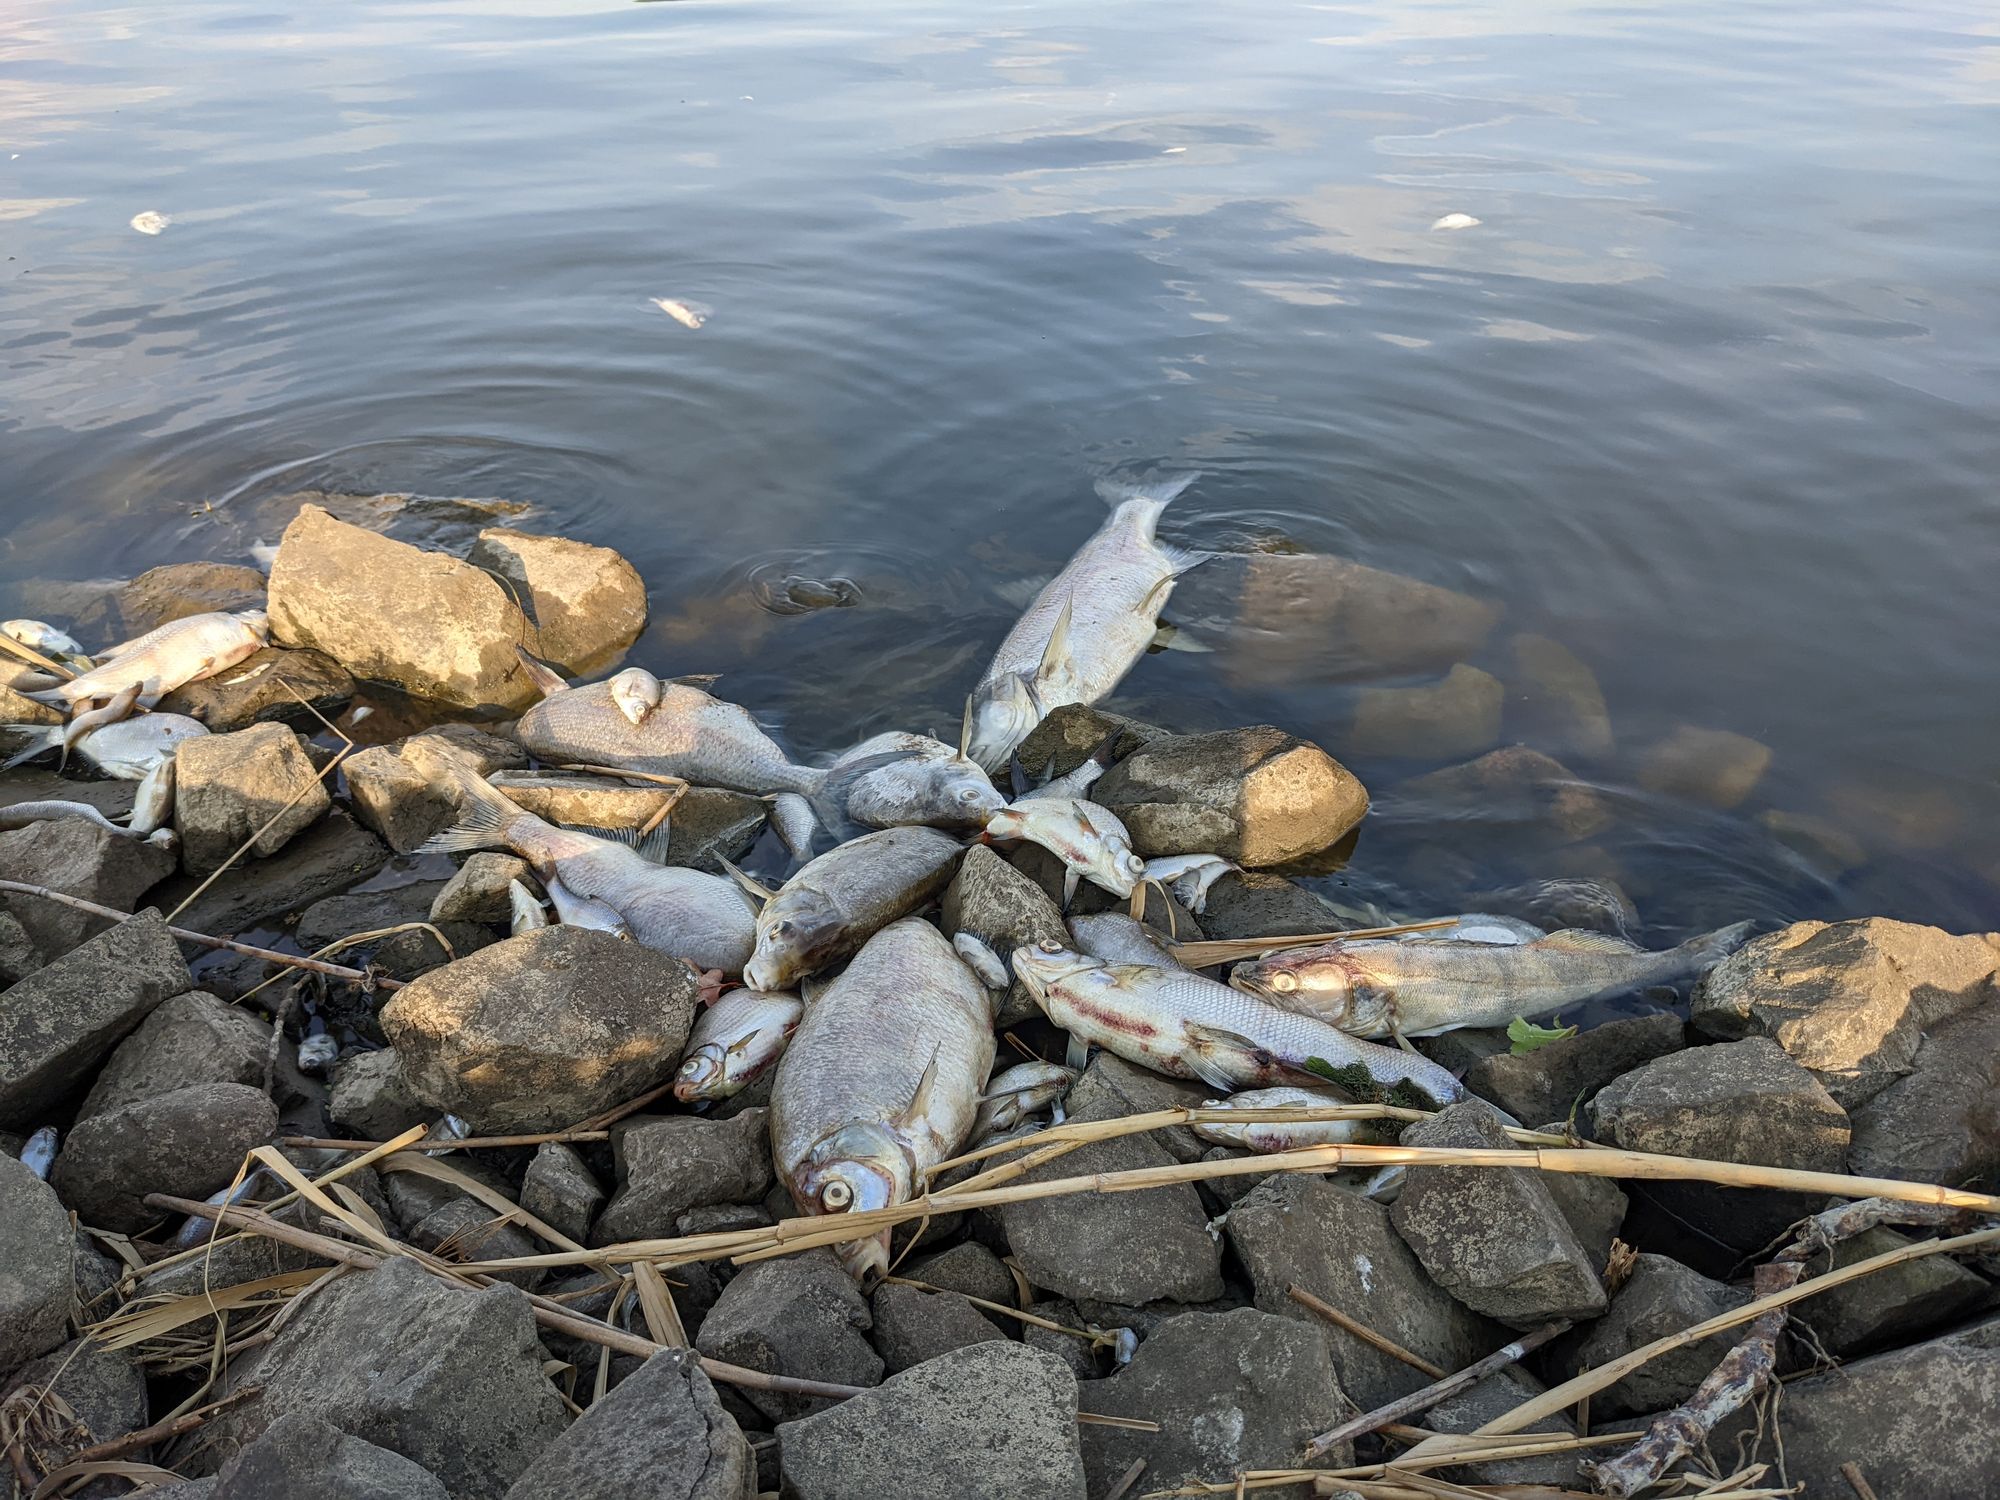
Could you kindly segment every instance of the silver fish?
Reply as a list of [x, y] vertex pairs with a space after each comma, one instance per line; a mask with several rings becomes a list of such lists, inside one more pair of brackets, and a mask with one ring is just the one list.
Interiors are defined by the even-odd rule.
[[929, 736], [894, 731], [874, 736], [845, 752], [828, 768], [813, 800], [823, 819], [836, 830], [844, 825], [881, 828], [916, 824], [966, 832], [982, 828], [993, 813], [1005, 805], [1005, 799], [982, 768], [953, 747]]
[[[140, 781], [156, 769], [162, 760], [171, 758], [182, 741], [209, 733], [207, 727], [191, 717], [168, 713], [148, 713], [91, 730], [78, 739], [71, 748], [81, 761], [103, 774], [118, 779]], [[0, 769], [7, 769], [48, 752], [62, 749], [63, 726], [4, 725], [17, 738], [20, 748]]]
[[23, 1144], [19, 1158], [22, 1164], [38, 1177], [46, 1180], [58, 1151], [58, 1132], [55, 1126], [43, 1126], [34, 1131]]
[[[1367, 1138], [1369, 1121], [1345, 1119], [1324, 1121], [1216, 1123], [1195, 1123], [1191, 1128], [1200, 1139], [1258, 1153], [1273, 1153], [1320, 1145], [1349, 1143]], [[1334, 1106], [1346, 1102], [1329, 1092], [1286, 1086], [1240, 1092], [1226, 1098], [1206, 1101], [1205, 1108], [1217, 1110], [1252, 1110], [1274, 1108]]]
[[[995, 1053], [993, 998], [934, 927], [920, 919], [904, 919], [873, 935], [845, 971], [811, 1002], [778, 1067], [769, 1110], [774, 1165], [798, 1206], [810, 1215], [882, 1208], [909, 1200], [926, 1170], [954, 1154], [969, 1133]], [[885, 1232], [837, 1249], [847, 1268], [861, 1280], [884, 1272], [888, 1261], [889, 1233]]]
[[948, 834], [925, 827], [897, 827], [869, 833], [816, 857], [795, 874], [764, 904], [756, 919], [755, 953], [744, 970], [745, 982], [756, 990], [781, 991], [852, 954], [876, 931], [928, 903], [950, 882], [963, 848]]
[[1038, 595], [1005, 638], [978, 685], [968, 708], [970, 754], [991, 772], [1005, 766], [1012, 751], [1051, 710], [1068, 703], [1095, 703], [1110, 693], [1158, 634], [1158, 616], [1178, 577], [1205, 557], [1158, 542], [1155, 531], [1161, 513], [1198, 475], [1187, 475], [1146, 486], [1101, 481], [1097, 490], [1114, 508], [1111, 516]]
[[991, 1079], [983, 1090], [971, 1135], [977, 1138], [1013, 1130], [1044, 1109], [1057, 1105], [1080, 1075], [1079, 1070], [1037, 1060], [1016, 1065]]
[[1139, 964], [1170, 969], [1182, 967], [1157, 930], [1133, 918], [1125, 912], [1105, 912], [1068, 918], [1067, 925], [1079, 950], [1107, 963], [1116, 964]]
[[1704, 972], [1746, 943], [1755, 924], [1745, 922], [1710, 933], [1663, 952], [1646, 952], [1618, 937], [1566, 930], [1516, 945], [1424, 939], [1335, 942], [1296, 949], [1235, 966], [1228, 982], [1237, 990], [1364, 1037], [1429, 1036], [1460, 1028], [1500, 1026], [1517, 1017], [1531, 1019], [1563, 1009], [1653, 986], [1673, 984]]
[[635, 667], [622, 670], [607, 681], [613, 702], [632, 725], [637, 726], [661, 702], [665, 685], [650, 672]]
[[120, 837], [137, 839], [162, 848], [175, 848], [176, 836], [172, 829], [164, 828], [143, 830], [119, 825], [106, 818], [100, 810], [88, 804], [66, 800], [23, 801], [0, 808], [0, 829], [20, 829], [35, 822], [56, 819], [79, 819]]
[[1003, 808], [988, 820], [982, 840], [1025, 839], [1053, 852], [1066, 866], [1063, 900], [1070, 901], [1082, 877], [1120, 897], [1129, 897], [1146, 868], [1144, 860], [1132, 850], [1129, 832], [1113, 812], [1095, 803], [1073, 798], [1041, 798]]
[[777, 1064], [804, 1011], [803, 1001], [791, 994], [773, 994], [746, 988], [729, 991], [699, 1014], [683, 1053], [672, 1092], [681, 1103], [722, 1099], [734, 1096]]
[[138, 685], [140, 702], [148, 707], [174, 688], [213, 675], [254, 654], [268, 642], [268, 622], [263, 611], [213, 612], [176, 619], [122, 645], [111, 659], [51, 691], [71, 706], [88, 700], [112, 697], [125, 687]]
[[1331, 1082], [1357, 1100], [1434, 1108], [1466, 1097], [1462, 1085], [1446, 1070], [1424, 1057], [1355, 1038], [1313, 1017], [1292, 1013], [1194, 973], [1139, 965], [1109, 965], [1051, 941], [1015, 950], [1014, 967], [1054, 1024], [1131, 1062], [1170, 1076], [1197, 1079], [1226, 1090], [1297, 1082], [1312, 1074], [1306, 1063], [1317, 1058], [1333, 1071]]
[[509, 881], [508, 890], [510, 909], [510, 933], [517, 936], [549, 925], [547, 913], [522, 882], [517, 879]]
[[1198, 915], [1205, 912], [1209, 889], [1223, 876], [1230, 873], [1240, 873], [1240, 867], [1214, 854], [1184, 854], [1159, 857], [1145, 862], [1144, 878], [1162, 886], [1182, 905]]
[[441, 767], [460, 804], [460, 824], [428, 840], [421, 852], [448, 853], [503, 846], [526, 859], [561, 910], [557, 889], [614, 912], [641, 945], [685, 959], [700, 969], [737, 973], [750, 956], [754, 939], [754, 916], [745, 897], [732, 881], [696, 870], [655, 865], [625, 845], [558, 827], [524, 811], [457, 760], [449, 760]]

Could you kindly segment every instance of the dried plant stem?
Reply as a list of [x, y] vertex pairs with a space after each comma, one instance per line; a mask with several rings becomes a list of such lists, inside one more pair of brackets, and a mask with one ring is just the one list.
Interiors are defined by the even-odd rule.
[[1566, 1320], [1547, 1324], [1507, 1344], [1473, 1364], [1418, 1391], [1341, 1424], [1313, 1438], [1305, 1450], [1305, 1461], [1314, 1461], [1339, 1444], [1377, 1430], [1388, 1423], [1425, 1411], [1493, 1374], [1512, 1365], [1572, 1326]]
[[1298, 1304], [1371, 1346], [1430, 1377], [1435, 1381], [1449, 1379], [1449, 1372], [1412, 1352], [1356, 1320], [1349, 1315], [1296, 1284], [1287, 1285], [1287, 1295]]

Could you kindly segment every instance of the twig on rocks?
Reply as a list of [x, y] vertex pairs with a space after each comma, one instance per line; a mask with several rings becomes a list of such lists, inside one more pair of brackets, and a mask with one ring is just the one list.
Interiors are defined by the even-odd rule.
[[1451, 1379], [1449, 1372], [1412, 1352], [1356, 1320], [1304, 1288], [1292, 1283], [1286, 1287], [1287, 1295], [1295, 1302], [1380, 1351], [1429, 1376], [1436, 1382]]
[[1380, 1429], [1383, 1425], [1429, 1409], [1491, 1375], [1518, 1362], [1529, 1353], [1570, 1328], [1568, 1321], [1556, 1321], [1545, 1325], [1509, 1343], [1471, 1365], [1427, 1387], [1339, 1425], [1313, 1438], [1305, 1449], [1305, 1461], [1314, 1462], [1338, 1444]]

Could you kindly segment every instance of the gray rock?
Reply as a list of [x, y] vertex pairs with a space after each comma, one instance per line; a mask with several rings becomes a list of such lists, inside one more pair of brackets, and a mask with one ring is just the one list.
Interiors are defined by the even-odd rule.
[[268, 1024], [197, 989], [165, 1000], [112, 1054], [76, 1116], [79, 1124], [95, 1115], [197, 1083], [212, 1082], [261, 1085], [271, 1034]]
[[1031, 779], [1038, 783], [1047, 775], [1067, 775], [1114, 736], [1109, 754], [1114, 761], [1130, 755], [1146, 745], [1165, 736], [1166, 730], [1087, 705], [1074, 704], [1057, 707], [1017, 747], [1016, 755]]
[[756, 1492], [756, 1466], [749, 1445], [696, 1360], [685, 1350], [657, 1353], [588, 1411], [530, 1466], [507, 1493], [507, 1500], [570, 1500], [587, 1495], [593, 1500], [749, 1500]]
[[1275, 865], [1331, 847], [1360, 822], [1368, 807], [1368, 794], [1359, 781], [1321, 748], [1269, 725], [1200, 735], [1160, 737], [1113, 767], [1094, 786], [1091, 798], [1116, 812], [1128, 827], [1135, 849], [1147, 856], [1186, 853], [1214, 853], [1249, 867]]
[[[0, 867], [9, 879], [34, 884], [125, 911], [174, 869], [174, 853], [144, 841], [125, 837], [74, 817], [42, 820], [19, 829], [0, 832]], [[10, 912], [32, 942], [42, 963], [50, 962], [112, 925], [111, 920], [47, 900], [23, 895], [0, 894], [0, 908]]]
[[[1985, 1278], [1941, 1254], [1892, 1266], [1823, 1294], [1794, 1309], [1793, 1319], [1809, 1327], [1823, 1348], [1837, 1357], [1846, 1358], [1913, 1341], [1915, 1337], [1968, 1316], [1992, 1301], [1992, 1288]], [[1828, 1269], [1835, 1269], [1912, 1244], [1911, 1236], [1880, 1227], [1835, 1246]]]
[[1504, 685], [1489, 674], [1460, 661], [1441, 680], [1420, 686], [1364, 689], [1357, 696], [1352, 726], [1346, 743], [1348, 751], [1356, 756], [1443, 761], [1476, 755], [1494, 746], [1499, 738], [1505, 695]]
[[1205, 909], [1200, 915], [1202, 929], [1214, 939], [1241, 939], [1329, 932], [1350, 926], [1328, 902], [1308, 889], [1278, 875], [1252, 871], [1239, 874], [1225, 874], [1211, 887]]
[[397, 853], [411, 853], [427, 839], [457, 822], [458, 808], [445, 772], [451, 763], [463, 764], [482, 777], [499, 770], [524, 768], [528, 758], [517, 744], [469, 725], [455, 724], [424, 731], [392, 744], [374, 746], [349, 757], [341, 767], [355, 811], [361, 822], [381, 835]]
[[1315, 1315], [1287, 1294], [1296, 1285], [1412, 1352], [1447, 1370], [1462, 1369], [1504, 1342], [1504, 1335], [1437, 1286], [1390, 1224], [1388, 1210], [1352, 1190], [1318, 1178], [1287, 1174], [1271, 1178], [1236, 1204], [1225, 1220], [1229, 1243], [1250, 1279], [1258, 1309], [1308, 1323], [1326, 1338], [1342, 1390], [1362, 1409], [1370, 1409], [1423, 1387], [1428, 1377]]
[[1521, 632], [1509, 641], [1512, 659], [1505, 713], [1506, 731], [1560, 754], [1573, 753], [1592, 759], [1603, 759], [1614, 751], [1612, 727], [1602, 690], [1592, 669], [1567, 648], [1547, 637]]
[[[1223, 1313], [1189, 1312], [1170, 1320], [1145, 1339], [1129, 1365], [1109, 1378], [1084, 1384], [1078, 1398], [1084, 1409], [1107, 1415], [1145, 1418], [1159, 1423], [1160, 1432], [1149, 1433], [1092, 1425], [1079, 1429], [1090, 1491], [1103, 1494], [1136, 1459], [1145, 1459], [1148, 1488], [1170, 1488], [1198, 1480], [1214, 1480], [1245, 1469], [1287, 1468], [1296, 1464], [1309, 1438], [1337, 1424], [1349, 1412], [1324, 1339], [1296, 1321], [1246, 1307]], [[1327, 1455], [1329, 1464], [1349, 1462], [1351, 1451], [1344, 1445]]]
[[1474, 654], [1482, 647], [1500, 618], [1497, 608], [1460, 592], [1334, 556], [1304, 553], [1256, 553], [1245, 559], [1236, 634], [1242, 642], [1229, 659], [1234, 675], [1247, 682], [1296, 690], [1302, 683], [1361, 679], [1434, 670]]
[[1913, 1070], [1854, 1110], [1849, 1169], [1859, 1174], [1913, 1179], [1955, 1186], [1981, 1185], [1989, 1188], [2000, 1181], [2000, 1114], [1992, 1104], [2000, 1087], [2000, 1007], [1987, 1006], [1941, 1023], [1928, 1035], [1913, 1061]]
[[[1824, 1088], [1773, 1041], [1760, 1038], [1674, 1053], [1647, 1064], [1607, 1085], [1592, 1102], [1596, 1138], [1630, 1150], [1828, 1172], [1843, 1170], [1850, 1132], [1847, 1117]], [[1707, 1183], [1648, 1183], [1648, 1192], [1662, 1207], [1706, 1235], [1744, 1253], [1759, 1248], [1797, 1218], [1818, 1208], [1814, 1195], [1713, 1187]]]
[[1432, 821], [1476, 819], [1481, 831], [1513, 834], [1512, 825], [1532, 825], [1567, 841], [1588, 838], [1608, 828], [1615, 819], [1605, 798], [1561, 763], [1539, 751], [1518, 744], [1495, 749], [1472, 760], [1407, 780], [1395, 788], [1394, 797], [1419, 809]]
[[[871, 1387], [882, 1381], [884, 1364], [864, 1335], [872, 1325], [871, 1311], [854, 1282], [830, 1252], [823, 1249], [747, 1265], [728, 1283], [704, 1320], [695, 1344], [702, 1355], [769, 1373]], [[744, 1388], [741, 1395], [772, 1421], [784, 1420], [828, 1407], [827, 1399]]]
[[[1052, 939], [1066, 943], [1069, 938], [1060, 909], [1037, 884], [988, 847], [975, 845], [967, 851], [942, 899], [940, 927], [947, 934], [969, 933], [991, 947], [1011, 968], [1011, 954], [1018, 947]], [[1039, 1007], [1025, 985], [1015, 978], [1002, 1002], [995, 1025], [1002, 1027], [1039, 1015]]]
[[193, 988], [177, 945], [156, 911], [148, 911], [94, 938], [0, 993], [0, 1125], [32, 1129], [165, 999]]
[[922, 1476], [922, 1492], [962, 1500], [1084, 1500], [1086, 1483], [1075, 1421], [1077, 1390], [1073, 1374], [1053, 1357], [1010, 1341], [993, 1341], [954, 1351], [891, 1378], [878, 1389], [777, 1428], [787, 1500], [868, 1500], [911, 1491], [913, 1476]]
[[532, 881], [527, 863], [510, 854], [483, 851], [470, 854], [457, 872], [435, 895], [428, 917], [432, 922], [461, 921], [507, 926], [511, 924], [512, 910], [509, 886], [514, 880]]
[[1878, 917], [1833, 923], [1800, 922], [1752, 941], [1712, 970], [1698, 987], [1692, 1006], [1692, 1023], [1707, 1034], [1727, 1040], [1769, 1036], [1816, 1076], [1838, 1103], [1851, 1110], [1912, 1070], [1925, 1033], [1947, 1019], [2000, 998], [2000, 933], [1955, 936], [1938, 929]]
[[1735, 732], [1682, 725], [1642, 755], [1636, 775], [1640, 785], [1649, 791], [1724, 810], [1736, 807], [1746, 800], [1761, 780], [1771, 760], [1772, 751], [1760, 742]]
[[524, 1173], [519, 1201], [524, 1208], [577, 1241], [584, 1240], [597, 1209], [605, 1202], [605, 1193], [574, 1148], [559, 1142], [543, 1142]]
[[403, 1075], [397, 1054], [391, 1049], [346, 1054], [336, 1066], [327, 1110], [331, 1121], [362, 1139], [388, 1140], [414, 1125], [428, 1123], [441, 1112], [417, 1099]]
[[185, 684], [161, 700], [159, 710], [191, 716], [219, 734], [263, 722], [279, 722], [311, 735], [321, 727], [320, 718], [333, 719], [348, 705], [357, 690], [353, 676], [336, 661], [321, 652], [266, 647], [222, 675]]
[[238, 862], [196, 895], [200, 878], [185, 874], [163, 883], [156, 898], [166, 910], [193, 896], [193, 900], [177, 921], [193, 930], [224, 934], [237, 933], [302, 910], [321, 898], [349, 888], [377, 871], [388, 860], [388, 850], [338, 807], [270, 858]]
[[560, 1130], [670, 1079], [693, 1021], [696, 977], [685, 963], [602, 932], [557, 925], [510, 938], [420, 977], [394, 995], [380, 1013], [382, 1028], [400, 1056], [404, 1075], [416, 1096], [488, 1133]]
[[952, 1291], [1008, 1306], [1016, 1305], [1016, 1286], [1012, 1275], [993, 1252], [977, 1242], [967, 1241], [936, 1254], [910, 1262], [903, 1273], [911, 1279], [945, 1291]]
[[[10, 1379], [0, 1380], [0, 1404], [13, 1392], [27, 1388], [50, 1390], [73, 1411], [89, 1436], [61, 1448], [63, 1455], [143, 1429], [150, 1422], [147, 1386], [144, 1373], [128, 1352], [111, 1350], [88, 1340], [76, 1340], [24, 1366]], [[84, 1491], [90, 1496], [114, 1491], [95, 1484]], [[55, 1468], [60, 1455], [49, 1452], [46, 1468]], [[145, 1462], [143, 1449], [130, 1457]], [[0, 1356], [0, 1366], [9, 1361]]]
[[231, 1182], [249, 1149], [264, 1143], [278, 1128], [278, 1109], [260, 1089], [234, 1082], [211, 1082], [146, 1097], [93, 1115], [65, 1136], [50, 1179], [63, 1201], [94, 1227], [132, 1233], [163, 1217], [143, 1203], [146, 1193], [158, 1193], [198, 1200]]
[[[1521, 1329], [1554, 1320], [1593, 1317], [1605, 1310], [1605, 1295], [1595, 1267], [1537, 1173], [1470, 1168], [1413, 1166], [1391, 1212], [1392, 1224], [1437, 1283], [1476, 1312]], [[1485, 1104], [1470, 1102], [1454, 1106], [1403, 1131], [1404, 1145], [1499, 1150], [1516, 1148]]]
[[533, 617], [533, 631], [526, 643], [538, 655], [573, 676], [588, 676], [609, 665], [637, 640], [647, 618], [645, 583], [630, 563], [614, 550], [565, 538], [532, 534], [499, 527], [481, 531], [467, 560], [507, 581]]
[[400, 1454], [348, 1434], [304, 1411], [292, 1411], [274, 1421], [258, 1439], [229, 1462], [218, 1476], [212, 1500], [266, 1500], [277, 1495], [292, 1500], [447, 1500], [447, 1490], [435, 1475]]
[[54, 1191], [12, 1156], [0, 1155], [0, 1377], [64, 1342], [75, 1294], [75, 1242], [67, 1214]]
[[1469, 1089], [1521, 1120], [1565, 1120], [1613, 1079], [1684, 1046], [1683, 1024], [1677, 1015], [1665, 1013], [1614, 1020], [1517, 1056], [1506, 1050], [1473, 1063], [1463, 1077]]
[[262, 1398], [225, 1413], [206, 1428], [208, 1464], [218, 1464], [246, 1447], [282, 1416], [295, 1411], [315, 1415], [356, 1437], [387, 1447], [436, 1474], [453, 1500], [496, 1500], [568, 1426], [562, 1402], [544, 1375], [531, 1307], [520, 1291], [503, 1285], [475, 1291], [450, 1285], [399, 1257], [377, 1270], [347, 1275], [316, 1294], [273, 1342], [233, 1363], [227, 1388], [262, 1385]]
[[231, 733], [201, 736], [185, 741], [176, 754], [175, 826], [181, 837], [182, 867], [191, 874], [205, 875], [216, 871], [249, 840], [249, 857], [265, 858], [275, 853], [328, 809], [332, 800], [295, 732], [280, 724], [261, 724]]
[[[1492, 1375], [1429, 1409], [1420, 1420], [1430, 1430], [1447, 1434], [1466, 1434], [1507, 1413], [1544, 1390], [1542, 1384], [1515, 1367]], [[1512, 1460], [1456, 1466], [1440, 1473], [1460, 1485], [1541, 1485], [1561, 1490], [1577, 1488], [1579, 1459], [1575, 1452]], [[1575, 1426], [1558, 1414], [1523, 1430], [1572, 1437]]]
[[622, 1122], [612, 1133], [618, 1187], [598, 1218], [591, 1242], [602, 1245], [635, 1239], [673, 1236], [677, 1221], [691, 1209], [723, 1203], [755, 1203], [769, 1190], [773, 1179], [766, 1111], [758, 1108], [721, 1122], [688, 1116], [638, 1117]]
[[[1711, 1279], [1669, 1257], [1643, 1252], [1602, 1318], [1552, 1343], [1549, 1368], [1566, 1379], [1586, 1369], [1599, 1368], [1657, 1339], [1681, 1331], [1742, 1305], [1750, 1294]], [[1674, 1407], [1689, 1396], [1742, 1334], [1736, 1329], [1660, 1355], [1591, 1397], [1593, 1419], [1606, 1421]]]
[[1006, 1338], [1007, 1334], [963, 1296], [953, 1292], [929, 1292], [901, 1284], [880, 1285], [872, 1296], [873, 1342], [891, 1375], [938, 1356], [975, 1343]]
[[265, 604], [265, 577], [254, 567], [208, 561], [169, 563], [149, 569], [98, 598], [78, 613], [75, 624], [81, 640], [100, 639], [107, 644], [132, 639], [173, 621], [197, 614], [263, 608]]
[[535, 688], [515, 655], [515, 644], [531, 639], [529, 623], [504, 585], [474, 565], [371, 533], [339, 521], [318, 505], [304, 505], [285, 530], [268, 584], [271, 633], [274, 643], [315, 648], [335, 658], [358, 677], [389, 682], [418, 697], [472, 709], [521, 709], [535, 700]]

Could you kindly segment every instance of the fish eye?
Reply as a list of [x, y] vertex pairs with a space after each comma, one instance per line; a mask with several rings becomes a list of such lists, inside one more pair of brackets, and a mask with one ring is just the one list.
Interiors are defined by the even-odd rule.
[[1298, 988], [1298, 981], [1296, 976], [1289, 972], [1281, 971], [1274, 974], [1270, 980], [1270, 987], [1275, 991], [1281, 993], [1292, 993]]
[[852, 1204], [853, 1194], [851, 1187], [844, 1182], [836, 1180], [826, 1184], [820, 1194], [821, 1205], [826, 1211], [837, 1213], [845, 1210]]

